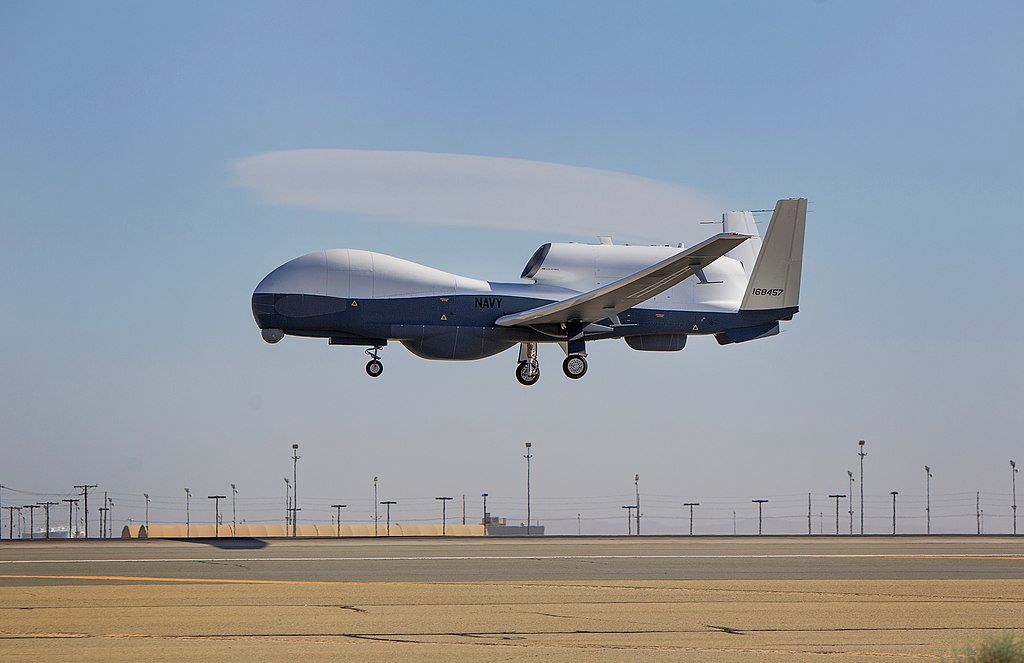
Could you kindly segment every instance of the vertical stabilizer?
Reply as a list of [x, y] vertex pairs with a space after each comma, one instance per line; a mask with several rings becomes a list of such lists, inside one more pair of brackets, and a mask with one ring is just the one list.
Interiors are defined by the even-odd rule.
[[798, 307], [806, 214], [807, 198], [778, 200], [739, 310], [761, 310]]

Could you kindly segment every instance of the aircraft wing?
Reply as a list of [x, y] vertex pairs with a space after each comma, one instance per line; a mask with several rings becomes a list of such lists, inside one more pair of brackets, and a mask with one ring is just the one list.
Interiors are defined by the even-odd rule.
[[500, 326], [528, 326], [576, 321], [587, 323], [598, 321], [633, 307], [661, 293], [691, 276], [748, 239], [748, 235], [733, 233], [721, 233], [658, 263], [623, 278], [590, 291], [556, 302], [499, 318], [495, 322]]

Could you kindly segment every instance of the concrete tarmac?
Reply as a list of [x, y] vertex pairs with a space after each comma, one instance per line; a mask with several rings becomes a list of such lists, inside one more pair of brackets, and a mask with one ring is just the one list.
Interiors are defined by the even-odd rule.
[[454, 582], [548, 580], [650, 580], [775, 579], [802, 580], [865, 579], [1024, 579], [1024, 537], [911, 536], [833, 537], [593, 537], [402, 539], [337, 539], [255, 540], [215, 539], [199, 541], [141, 540], [18, 542], [0, 544], [0, 586], [36, 579], [16, 576], [155, 576], [175, 578], [332, 581], [397, 581]]
[[1024, 538], [998, 537], [553, 537], [541, 539], [434, 539], [352, 540], [3, 542], [0, 546], [0, 660], [154, 661], [308, 660], [423, 660], [692, 661], [714, 663], [777, 661], [846, 663], [884, 660], [939, 661], [991, 635], [1024, 634]]

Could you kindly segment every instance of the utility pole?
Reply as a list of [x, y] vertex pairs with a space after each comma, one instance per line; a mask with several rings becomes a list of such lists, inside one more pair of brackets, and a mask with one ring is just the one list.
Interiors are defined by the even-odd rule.
[[926, 533], [930, 535], [930, 480], [933, 476], [929, 466], [925, 465], [924, 468], [926, 471], [926, 520], [927, 526]]
[[734, 509], [732, 513], [733, 525], [733, 535], [737, 535], [737, 525], [736, 512]]
[[864, 449], [865, 443], [864, 439], [858, 442], [860, 450], [858, 453], [860, 460], [860, 534], [864, 535], [864, 457], [868, 454]]
[[45, 539], [50, 539], [50, 516], [49, 511], [51, 506], [60, 504], [57, 502], [52, 502], [46, 501], [38, 504], [44, 508], [45, 518]]
[[808, 531], [808, 535], [812, 535], [812, 515], [811, 508], [812, 510], [811, 498], [811, 494], [809, 491], [808, 496], [808, 505], [807, 517]]
[[112, 535], [113, 530], [112, 525], [113, 520], [112, 517], [112, 509], [114, 502], [112, 498], [107, 498], [107, 515], [106, 519], [108, 532], [108, 538], [113, 538]]
[[847, 472], [849, 480], [849, 500], [848, 504], [849, 508], [848, 515], [849, 513], [849, 534], [853, 536], [853, 519], [854, 511], [852, 506], [853, 494], [853, 486], [854, 480], [852, 471], [848, 470]]
[[531, 511], [531, 467], [532, 451], [531, 453], [532, 442], [525, 442], [526, 453], [524, 456], [527, 462], [527, 520], [526, 525], [527, 529], [526, 533], [528, 537], [531, 533], [531, 520], [532, 516]]
[[75, 499], [62, 499], [61, 501], [69, 504], [69, 519], [68, 538], [71, 539], [76, 538], [73, 526], [73, 513], [74, 507], [78, 504], [79, 500]]
[[462, 494], [462, 524], [465, 525], [466, 523], [466, 498], [465, 494]]
[[1013, 534], [1017, 535], [1017, 525], [1016, 512], [1017, 510], [1015, 484], [1015, 476], [1018, 471], [1014, 460], [1010, 460], [1012, 484], [1012, 510]]
[[763, 504], [768, 502], [770, 500], [764, 499], [756, 499], [751, 502], [758, 504], [758, 534], [761, 535], [762, 533], [762, 510]]
[[30, 523], [29, 527], [30, 539], [35, 539], [34, 526], [34, 510], [39, 507], [35, 504], [30, 505], [25, 505], [23, 508], [29, 509], [29, 513]]
[[236, 501], [237, 489], [236, 484], [232, 483], [230, 484], [232, 491], [232, 535], [233, 537], [237, 536], [236, 529], [237, 529], [236, 508]]
[[[390, 537], [390, 506], [398, 503], [393, 500], [386, 500], [379, 503], [386, 506], [386, 536]], [[444, 514], [443, 516], [443, 522], [444, 520]], [[444, 529], [444, 523], [443, 525], [443, 531]], [[444, 512], [444, 506], [443, 509]]]
[[88, 524], [89, 520], [88, 499], [88, 489], [99, 487], [96, 485], [75, 485], [74, 488], [82, 490], [84, 506], [84, 538], [88, 539]]
[[980, 490], [976, 494], [976, 516], [977, 534], [980, 535], [981, 533], [980, 504]]
[[297, 461], [301, 458], [298, 454], [299, 445], [296, 443], [292, 443], [293, 454], [292, 458], [293, 462], [293, 503], [292, 536], [297, 538], [297, 516], [300, 509], [297, 494]]
[[486, 504], [487, 498], [489, 494], [487, 493], [481, 493], [483, 504], [482, 519], [481, 523], [487, 525], [487, 508]]
[[337, 537], [341, 538], [340, 537], [340, 527], [341, 509], [348, 506], [345, 504], [334, 504], [330, 507], [336, 509], [337, 513]]
[[9, 510], [9, 540], [13, 540], [14, 524], [14, 511], [18, 508], [13, 506], [7, 506], [1, 508]]
[[373, 480], [374, 486], [374, 537], [378, 536], [378, 524], [379, 520], [378, 513], [378, 477], [374, 476]]
[[632, 514], [631, 510], [637, 507], [634, 505], [625, 505], [621, 507], [627, 510], [627, 534], [632, 536]]
[[577, 520], [578, 528], [577, 535], [580, 536], [581, 534], [581, 514], [577, 512]]
[[689, 507], [689, 535], [692, 536], [693, 534], [693, 507], [701, 505], [699, 503], [684, 503], [684, 506]]
[[636, 532], [638, 536], [640, 535], [641, 515], [640, 500], [639, 485], [638, 487], [639, 478], [639, 474], [635, 474], [635, 483], [636, 505], [636, 510], [635, 514], [636, 518]]
[[446, 536], [446, 502], [452, 500], [452, 497], [435, 497], [435, 499], [441, 502], [442, 506], [442, 536]]
[[104, 506], [99, 508], [98, 510], [100, 513], [100, 527], [101, 539], [106, 538], [106, 519], [109, 508]]
[[212, 495], [207, 498], [215, 501], [215, 537], [219, 539], [219, 528], [220, 520], [219, 505], [219, 501], [226, 498], [226, 496], [220, 495]]
[[148, 493], [144, 493], [145, 503], [145, 521], [147, 532], [149, 528], [149, 511], [150, 497]]
[[290, 525], [290, 521], [292, 513], [291, 508], [291, 501], [290, 480], [286, 476], [283, 480], [286, 485], [286, 507], [285, 534], [287, 536]]
[[832, 494], [828, 497], [836, 500], [835, 532], [837, 536], [839, 533], [839, 505], [840, 499], [847, 497], [843, 494]]
[[890, 491], [893, 499], [893, 524], [892, 522], [893, 530], [892, 532], [895, 536], [896, 532], [896, 503], [897, 499], [898, 491]]
[[186, 538], [190, 537], [190, 489], [186, 487], [185, 489], [186, 499]]

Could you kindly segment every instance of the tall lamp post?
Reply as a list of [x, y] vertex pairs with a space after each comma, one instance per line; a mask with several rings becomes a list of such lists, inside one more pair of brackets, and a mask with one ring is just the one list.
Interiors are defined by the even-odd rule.
[[73, 515], [74, 511], [74, 507], [78, 504], [79, 500], [75, 499], [62, 499], [61, 501], [69, 504], [69, 520], [68, 537], [69, 539], [76, 538], [73, 525], [74, 525], [74, 519]]
[[297, 538], [297, 523], [298, 511], [300, 510], [297, 495], [297, 461], [301, 458], [298, 454], [299, 445], [293, 442], [292, 446], [293, 454], [292, 458], [293, 462], [292, 495], [293, 495], [292, 518], [292, 536]]
[[1014, 460], [1010, 460], [1012, 485], [1012, 510], [1013, 534], [1017, 535], [1017, 527], [1016, 512], [1017, 510], [1015, 484], [1015, 476], [1018, 471]]
[[892, 532], [894, 536], [896, 533], [896, 503], [897, 499], [898, 491], [890, 491], [893, 499], [893, 511]]
[[[386, 506], [386, 536], [390, 537], [390, 506], [398, 503], [397, 501], [391, 500], [386, 500], [379, 503]], [[444, 515], [443, 520], [444, 522]], [[444, 523], [443, 528], [444, 530]]]
[[481, 493], [483, 504], [482, 520], [481, 523], [485, 525], [487, 524], [487, 508], [486, 504], [487, 498], [489, 494], [487, 493]]
[[636, 519], [636, 532], [638, 536], [640, 535], [641, 515], [639, 485], [639, 476], [638, 472], [635, 476], [635, 487], [636, 509], [635, 515]]
[[689, 535], [692, 536], [693, 534], [693, 507], [701, 505], [699, 503], [685, 503], [684, 506], [689, 507]]
[[190, 489], [186, 487], [185, 489], [186, 499], [186, 538], [190, 537]]
[[765, 499], [755, 499], [751, 502], [758, 504], [758, 534], [761, 535], [762, 533], [762, 508], [764, 503], [768, 503], [769, 500]]
[[847, 472], [849, 480], [849, 499], [848, 503], [849, 509], [848, 513], [849, 517], [849, 534], [853, 536], [853, 519], [854, 511], [852, 506], [853, 494], [852, 495], [854, 479], [852, 471], [848, 470]]
[[441, 502], [442, 506], [442, 536], [446, 536], [446, 503], [454, 498], [451, 497], [435, 497], [435, 499]]
[[845, 498], [847, 495], [839, 494], [832, 494], [828, 497], [836, 500], [835, 531], [836, 535], [840, 534], [839, 533], [839, 509], [840, 499]]
[[284, 477], [283, 479], [286, 486], [286, 507], [285, 516], [286, 514], [285, 523], [285, 535], [287, 535], [291, 520], [292, 513], [291, 508], [291, 497], [290, 478]]
[[526, 453], [524, 456], [527, 462], [527, 520], [526, 525], [527, 529], [526, 533], [528, 537], [531, 533], [531, 520], [532, 516], [531, 509], [531, 467], [532, 451], [531, 453], [532, 442], [525, 442]]
[[149, 525], [149, 511], [150, 497], [148, 493], [144, 493], [145, 503], [145, 524], [148, 533]]
[[868, 453], [864, 450], [865, 444], [865, 440], [860, 440], [858, 444], [860, 451], [857, 453], [860, 458], [860, 533], [862, 536], [864, 533], [864, 458]]
[[233, 537], [237, 536], [236, 501], [237, 491], [236, 484], [232, 483], [230, 484], [232, 491], [232, 535]]
[[924, 468], [926, 472], [926, 533], [930, 535], [930, 480], [933, 476], [929, 466], [925, 464]]
[[378, 476], [373, 476], [374, 492], [374, 537], [378, 536], [378, 525], [379, 521], [378, 512]]

